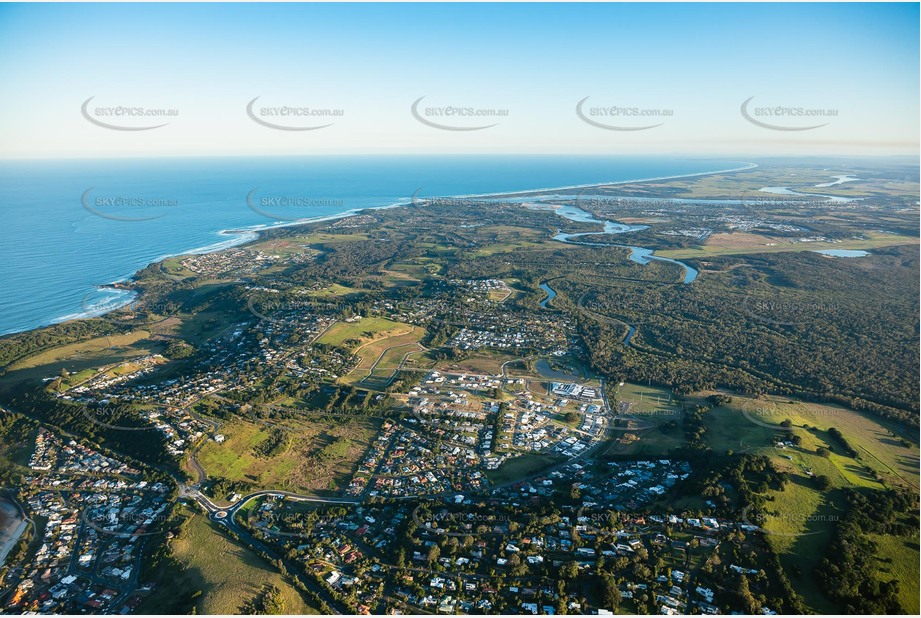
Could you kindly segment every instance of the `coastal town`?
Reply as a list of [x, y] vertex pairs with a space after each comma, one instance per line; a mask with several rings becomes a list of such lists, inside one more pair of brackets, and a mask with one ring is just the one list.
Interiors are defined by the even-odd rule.
[[[720, 614], [722, 565], [718, 548], [758, 527], [697, 513], [697, 517], [642, 511], [690, 476], [688, 462], [665, 460], [602, 463], [596, 455], [631, 405], [625, 403], [615, 416], [606, 400], [604, 381], [570, 382], [512, 375], [432, 370], [419, 374], [417, 384], [391, 396], [402, 415], [384, 420], [339, 498], [325, 500], [271, 491], [226, 496], [231, 508], [219, 511], [221, 496], [206, 498], [197, 484], [179, 489], [142, 480], [141, 472], [72, 440], [66, 441], [44, 428], [38, 431], [30, 461], [29, 491], [17, 496], [32, 521], [42, 521], [41, 545], [28, 562], [7, 576], [17, 581], [6, 610], [131, 612], [157, 587], [140, 578], [145, 543], [170, 539], [177, 499], [189, 509], [195, 501], [219, 523], [243, 537], [303, 564], [304, 574], [325, 592], [321, 595], [355, 613], [583, 613], [596, 604], [574, 585], [580, 571], [603, 565], [623, 583], [609, 595], [639, 612]], [[228, 390], [219, 373], [132, 389], [132, 380], [142, 379], [165, 360], [154, 355], [54, 388], [57, 398], [85, 407], [91, 420], [108, 424], [107, 407], [122, 399], [154, 406], [138, 418], [169, 441], [173, 457], [189, 456], [202, 442], [224, 443], [220, 423], [190, 411], [196, 402]], [[518, 457], [543, 457], [550, 466], [525, 477], [502, 479], [494, 475]], [[263, 343], [295, 324], [310, 334], [329, 330], [334, 320], [273, 319]], [[541, 511], [552, 505], [553, 514], [525, 525], [520, 509]], [[259, 344], [249, 361], [272, 362], [275, 348]], [[223, 342], [239, 355], [244, 329], [238, 327]], [[731, 570], [753, 578], [753, 587], [765, 573], [731, 564]], [[213, 351], [228, 360], [226, 349], [215, 344]], [[660, 568], [646, 568], [652, 554]], [[551, 576], [553, 571], [568, 573], [561, 581]], [[689, 571], [691, 552], [697, 567]], [[775, 613], [765, 604], [759, 613]], [[502, 337], [490, 341], [501, 349]]]
[[483, 2], [43, 2], [14, 0], [0, 7], [0, 75], [6, 91], [0, 116], [0, 291], [0, 614], [27, 616], [921, 616], [921, 195], [920, 2]]
[[161, 534], [171, 506], [171, 488], [163, 483], [145, 481], [141, 472], [73, 440], [66, 440], [45, 429], [39, 429], [29, 466], [32, 472], [17, 499], [26, 511], [34, 531], [33, 543], [35, 550], [14, 570], [8, 572], [6, 583], [12, 584], [12, 592], [4, 606], [5, 612], [76, 613], [96, 612], [127, 613], [140, 604], [142, 595], [152, 590], [152, 584], [139, 582], [144, 548], [149, 536]]
[[[739, 389], [722, 388], [709, 371], [730, 375], [719, 349], [707, 363], [689, 363], [680, 355], [701, 343], [696, 330], [676, 341], [655, 319], [685, 326], [702, 307], [708, 321], [727, 305], [734, 320], [753, 307], [716, 294], [712, 309], [680, 260], [634, 261], [623, 246], [566, 244], [593, 224], [583, 219], [567, 237], [557, 213], [510, 205], [450, 210], [433, 203], [400, 214], [382, 211], [288, 230], [270, 230], [244, 245], [213, 253], [172, 257], [137, 276], [138, 295], [128, 306], [91, 321], [93, 343], [65, 360], [32, 367], [0, 408], [4, 472], [12, 482], [1, 498], [8, 536], [1, 539], [0, 605], [5, 613], [243, 613], [268, 607], [327, 614], [712, 614], [793, 614], [807, 606], [793, 588], [812, 572], [791, 564], [786, 540], [804, 535], [835, 539], [837, 509], [817, 524], [797, 515], [782, 491], [792, 486], [817, 504], [854, 475], [883, 488], [906, 480], [863, 457], [851, 441], [859, 421], [840, 422], [843, 408], [822, 408], [789, 389], [775, 396], [760, 372], [742, 373]], [[710, 238], [713, 230], [685, 219], [655, 233], [670, 238]], [[699, 276], [750, 276], [733, 264], [717, 270], [713, 256], [693, 269]], [[726, 213], [719, 225], [756, 225], [753, 214]], [[774, 226], [805, 244], [820, 236]], [[875, 429], [910, 454], [913, 446]]]
[[[542, 518], [540, 523], [517, 525], [516, 510], [527, 507], [538, 510], [553, 496], [552, 485], [567, 476], [565, 472], [495, 491], [481, 502], [460, 494], [418, 504], [409, 515], [398, 503], [372, 503], [345, 510], [341, 506], [314, 510], [293, 498], [270, 496], [256, 500], [248, 509], [244, 525], [262, 541], [295, 553], [337, 597], [349, 602], [354, 613], [390, 613], [400, 609], [428, 613], [499, 613], [528, 614], [585, 613], [588, 603], [573, 584], [580, 571], [595, 569], [602, 563], [623, 582], [612, 594], [639, 613], [678, 614], [692, 613], [719, 614], [721, 605], [732, 596], [721, 583], [734, 576], [749, 577], [754, 588], [764, 584], [765, 571], [722, 561], [733, 553], [728, 549], [742, 542], [746, 533], [758, 530], [756, 525], [710, 517], [683, 517], [618, 509], [610, 520], [585, 507]], [[641, 462], [622, 471], [633, 478], [632, 490], [641, 489], [629, 502], [636, 508], [688, 473], [686, 463]], [[646, 490], [638, 481], [647, 479], [661, 483]], [[777, 613], [766, 605], [757, 612], [766, 616]], [[584, 473], [582, 487], [591, 487]]]
[[[238, 492], [206, 498], [207, 478], [175, 488], [145, 481], [141, 472], [73, 441], [66, 442], [47, 429], [39, 428], [30, 460], [30, 491], [17, 497], [32, 521], [43, 521], [41, 547], [20, 570], [15, 592], [6, 603], [7, 610], [131, 612], [156, 586], [140, 579], [143, 548], [149, 539], [160, 542], [172, 536], [170, 516], [177, 499], [188, 505], [191, 496], [213, 515], [222, 498], [233, 508], [221, 521], [287, 553], [292, 538], [309, 538], [304, 558], [309, 573], [327, 583], [333, 599], [354, 599], [356, 613], [416, 607], [429, 611], [490, 611], [507, 607], [519, 589], [488, 583], [491, 569], [521, 562], [536, 569], [559, 564], [567, 554], [574, 560], [590, 558], [588, 548], [573, 546], [571, 532], [562, 528], [545, 537], [522, 537], [507, 526], [475, 526], [475, 519], [454, 530], [421, 523], [419, 536], [407, 550], [409, 567], [463, 572], [459, 580], [432, 575], [429, 587], [403, 576], [395, 583], [387, 577], [396, 567], [388, 562], [395, 528], [417, 518], [420, 505], [443, 504], [459, 511], [479, 500], [513, 505], [551, 499], [557, 491], [584, 477], [592, 466], [591, 453], [606, 442], [614, 422], [602, 381], [559, 382], [537, 376], [509, 375], [504, 368], [497, 374], [435, 370], [420, 372], [414, 385], [388, 395], [400, 415], [383, 421], [341, 493], [348, 515], [302, 530], [297, 521], [322, 517], [322, 510], [288, 512], [289, 494], [249, 498]], [[79, 407], [90, 422], [124, 431], [155, 432], [166, 442], [168, 454], [178, 459], [193, 457], [204, 442], [220, 446], [226, 439], [220, 423], [201, 402], [218, 402], [240, 411], [227, 397], [257, 380], [245, 376], [249, 366], [271, 367], [292, 380], [338, 380], [362, 361], [330, 346], [319, 357], [311, 344], [338, 324], [362, 328], [360, 317], [336, 318], [298, 306], [265, 304], [251, 310], [253, 320], [228, 329], [202, 349], [212, 357], [198, 373], [156, 381], [157, 370], [171, 361], [159, 353], [74, 375], [46, 379], [47, 390], [67, 405]], [[444, 346], [461, 350], [492, 349], [562, 356], [571, 352], [566, 338], [540, 336], [546, 317], [528, 318], [528, 329], [517, 326], [522, 318], [501, 311], [501, 303], [513, 293], [507, 285], [492, 280], [455, 282], [484, 300], [471, 329], [460, 329]], [[628, 470], [583, 486], [587, 507], [591, 497], [622, 496], [623, 508], [637, 508], [688, 474], [684, 467], [665, 466], [653, 472]], [[530, 480], [502, 480], [494, 475], [519, 457], [539, 457], [554, 467]], [[484, 533], [467, 554], [428, 562], [436, 538]], [[537, 593], [524, 586], [517, 610], [529, 611], [536, 597], [556, 608], [560, 595], [547, 589]], [[520, 544], [544, 549], [540, 554], [518, 556]], [[490, 554], [495, 535], [506, 535], [497, 554]], [[445, 306], [438, 301], [426, 305], [424, 313], [435, 314]], [[381, 306], [388, 318], [408, 318], [391, 307]], [[581, 602], [571, 601], [568, 610], [578, 610]]]

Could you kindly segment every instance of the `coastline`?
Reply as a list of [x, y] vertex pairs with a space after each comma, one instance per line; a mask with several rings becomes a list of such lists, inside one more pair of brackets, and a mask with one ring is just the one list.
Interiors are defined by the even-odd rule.
[[[122, 300], [106, 301], [87, 306], [85, 301], [93, 292], [87, 293], [82, 304], [83, 311], [55, 317], [40, 325], [19, 331], [8, 332], [0, 335], [0, 339], [14, 336], [70, 321], [100, 317], [136, 302], [140, 295], [138, 291], [132, 288], [137, 272], [170, 258], [187, 255], [200, 255], [217, 252], [259, 241], [265, 232], [281, 228], [299, 226], [338, 220], [356, 216], [363, 212], [412, 206], [416, 199], [414, 194], [409, 200], [387, 205], [347, 210], [339, 213], [272, 224], [259, 224], [249, 227], [220, 230], [214, 233], [218, 236], [231, 236], [231, 238], [188, 250], [162, 255], [152, 260], [139, 270], [111, 282], [94, 286], [95, 291], [117, 291], [125, 295]], [[745, 166], [700, 172], [584, 184], [532, 189], [516, 191], [429, 197], [424, 199], [501, 199], [512, 197], [527, 197], [546, 193], [630, 184], [687, 178], [750, 170], [759, 167], [757, 163], [748, 162]]]
[[536, 194], [573, 189], [583, 189], [601, 187], [608, 187], [627, 184], [679, 179], [750, 170], [760, 166], [751, 162], [741, 167], [709, 171], [665, 176], [643, 178], [609, 182], [601, 182], [578, 185], [570, 185], [558, 187], [541, 188], [511, 192], [460, 195], [456, 196], [445, 196], [445, 199], [484, 198], [498, 198], [519, 196], [526, 197]]
[[[190, 255], [202, 255], [218, 252], [257, 241], [261, 238], [261, 232], [282, 228], [341, 219], [354, 216], [365, 210], [379, 210], [407, 206], [411, 204], [400, 203], [387, 206], [351, 210], [341, 213], [271, 225], [259, 224], [251, 228], [241, 228], [229, 230], [219, 230], [215, 234], [219, 236], [231, 236], [232, 238], [184, 251], [161, 255], [151, 261], [140, 270], [174, 257]], [[92, 293], [88, 293], [81, 304], [84, 311], [54, 318], [46, 324], [27, 329], [1, 334], [0, 338], [39, 329], [73, 320], [96, 318], [130, 305], [139, 298], [139, 293], [131, 287], [138, 270], [109, 283], [94, 285], [95, 291], [121, 292], [125, 297], [121, 300], [98, 302], [92, 305], [87, 305], [86, 300]]]

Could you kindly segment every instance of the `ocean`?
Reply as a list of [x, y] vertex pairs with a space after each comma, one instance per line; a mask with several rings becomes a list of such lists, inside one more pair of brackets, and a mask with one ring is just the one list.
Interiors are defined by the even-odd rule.
[[304, 219], [326, 217], [362, 209], [409, 203], [413, 197], [476, 195], [555, 188], [703, 173], [745, 167], [745, 161], [622, 156], [368, 156], [0, 161], [0, 204], [4, 221], [0, 257], [0, 335], [23, 331], [60, 321], [104, 313], [131, 300], [127, 292], [99, 286], [127, 279], [147, 265], [172, 255], [219, 250], [252, 239], [256, 230]]

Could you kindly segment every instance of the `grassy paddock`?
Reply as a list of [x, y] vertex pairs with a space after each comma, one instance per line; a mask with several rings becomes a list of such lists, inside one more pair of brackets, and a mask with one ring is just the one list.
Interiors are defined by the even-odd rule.
[[[97, 363], [121, 361], [121, 357], [114, 354], [112, 348], [121, 348], [132, 345], [151, 336], [147, 330], [137, 330], [125, 334], [99, 337], [76, 343], [56, 347], [15, 362], [8, 367], [9, 371], [28, 369], [81, 357], [91, 357]], [[146, 352], [148, 350], [136, 349], [135, 354]]]
[[[356, 349], [356, 353], [360, 359], [358, 364], [342, 381], [348, 383], [353, 383], [370, 376], [372, 368], [380, 370], [387, 370], [388, 377], [398, 367], [401, 359], [406, 353], [420, 350], [418, 343], [425, 335], [426, 331], [420, 327], [405, 325], [409, 328], [408, 332], [395, 329], [388, 331], [378, 331], [374, 339]], [[367, 335], [368, 331], [363, 331], [363, 335]]]
[[[790, 480], [782, 491], [770, 491], [766, 517], [762, 525], [768, 533], [766, 537], [780, 557], [781, 562], [794, 585], [815, 612], [832, 613], [837, 610], [818, 589], [813, 573], [845, 512], [842, 490], [850, 488], [884, 490], [886, 484], [918, 489], [918, 446], [899, 434], [906, 430], [841, 406], [807, 403], [784, 397], [748, 398], [734, 395], [731, 403], [711, 410], [704, 418], [708, 429], [705, 437], [715, 451], [733, 450], [758, 453], [769, 457], [777, 468], [788, 473]], [[911, 538], [889, 536], [876, 537], [882, 580], [897, 578], [901, 581], [900, 596], [906, 608], [918, 608], [918, 541], [916, 534]], [[860, 456], [853, 458], [845, 454], [841, 444], [827, 432], [832, 427], [837, 428]], [[797, 435], [801, 444], [783, 448], [772, 447], [772, 437], [790, 440]], [[826, 476], [832, 484], [828, 490], [820, 490], [813, 476]], [[785, 431], [779, 423], [791, 420], [790, 431]], [[831, 451], [826, 458], [818, 453], [819, 448]], [[700, 393], [698, 402], [711, 393]]]
[[240, 419], [226, 424], [220, 429], [227, 439], [220, 444], [208, 440], [201, 449], [197, 457], [210, 477], [223, 477], [231, 480], [248, 482], [261, 489], [283, 489], [302, 492], [326, 492], [339, 489], [347, 482], [377, 429], [376, 420], [356, 418], [338, 421], [334, 426], [322, 421], [284, 420], [279, 423], [294, 430], [286, 450], [271, 457], [261, 457], [254, 452], [254, 447], [269, 437], [270, 428]]
[[880, 561], [878, 567], [884, 580], [897, 579], [899, 583], [899, 598], [903, 607], [910, 614], [918, 615], [919, 611], [919, 595], [921, 591], [919, 584], [919, 544], [917, 536], [912, 539], [880, 535], [869, 535], [878, 544]]
[[850, 239], [839, 242], [795, 242], [791, 239], [780, 237], [771, 237], [742, 232], [712, 234], [703, 246], [689, 248], [657, 251], [656, 255], [677, 259], [704, 258], [725, 255], [752, 254], [833, 249], [867, 250], [898, 245], [918, 244], [917, 238], [892, 234], [868, 234], [869, 238], [863, 239]]
[[183, 514], [190, 517], [179, 536], [169, 541], [174, 557], [184, 566], [183, 570], [154, 573], [153, 579], [158, 582], [158, 588], [140, 608], [142, 613], [185, 613], [186, 607], [176, 607], [177, 602], [187, 599], [197, 591], [202, 593], [193, 601], [196, 614], [241, 614], [244, 605], [255, 597], [265, 584], [277, 586], [284, 602], [284, 612], [288, 614], [319, 614], [318, 610], [308, 605], [300, 593], [264, 560], [239, 543], [224, 536], [214, 529], [205, 516], [184, 509]]
[[365, 343], [397, 333], [406, 333], [413, 329], [412, 325], [392, 321], [385, 318], [369, 317], [352, 323], [344, 322], [339, 322], [330, 327], [316, 342], [331, 345], [341, 345], [345, 340], [353, 339]]
[[560, 458], [547, 455], [537, 454], [530, 454], [512, 458], [500, 465], [498, 469], [487, 471], [486, 474], [490, 481], [496, 484], [502, 484], [509, 483], [536, 473], [542, 469], [549, 467], [559, 462]]

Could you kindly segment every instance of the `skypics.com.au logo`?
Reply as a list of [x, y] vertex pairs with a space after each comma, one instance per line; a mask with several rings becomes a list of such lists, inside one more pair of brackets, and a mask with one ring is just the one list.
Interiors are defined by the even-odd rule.
[[175, 108], [150, 108], [139, 106], [116, 105], [112, 106], [89, 106], [95, 97], [93, 96], [84, 101], [81, 107], [81, 114], [87, 121], [96, 126], [110, 130], [119, 131], [147, 131], [167, 126], [170, 122], [163, 122], [159, 124], [150, 124], [151, 119], [178, 118], [179, 110]]
[[586, 96], [578, 102], [575, 109], [577, 117], [586, 124], [598, 128], [610, 131], [632, 132], [648, 130], [662, 126], [665, 121], [648, 124], [649, 120], [671, 119], [674, 115], [674, 110], [669, 108], [654, 108], [620, 105], [596, 106], [585, 106], [590, 97]]
[[751, 104], [755, 97], [751, 96], [741, 104], [740, 113], [745, 120], [758, 127], [775, 131], [793, 132], [814, 130], [829, 125], [828, 121], [817, 124], [812, 124], [816, 119], [837, 118], [839, 113], [838, 109], [828, 108], [812, 108], [799, 105], [786, 105], [788, 104], [755, 106]]
[[258, 188], [250, 191], [246, 197], [246, 203], [250, 210], [266, 218], [276, 221], [295, 221], [309, 219], [340, 212], [345, 208], [345, 200], [340, 198], [327, 198], [302, 195], [271, 195], [257, 196]]
[[258, 125], [275, 130], [292, 132], [313, 131], [327, 128], [333, 126], [337, 122], [326, 122], [322, 124], [316, 124], [317, 119], [329, 120], [342, 118], [346, 112], [340, 108], [318, 108], [301, 105], [265, 105], [257, 107], [256, 103], [261, 97], [257, 96], [247, 103], [246, 111], [247, 116]]
[[787, 528], [799, 528], [806, 529], [814, 524], [836, 523], [841, 519], [836, 515], [785, 513], [770, 514], [765, 512], [755, 511], [753, 506], [749, 506], [742, 510], [742, 528], [751, 531], [757, 530], [774, 536], [793, 537], [817, 535], [828, 531], [828, 528], [810, 532], [803, 531], [793, 532], [783, 532], [778, 529]]
[[[789, 420], [782, 410], [770, 402], [759, 402], [755, 400], [745, 400], [741, 406], [741, 410], [743, 417], [750, 422], [761, 427], [790, 434], [797, 428]], [[804, 417], [814, 419], [816, 425], [826, 425], [828, 420], [839, 417], [840, 413], [832, 408], [817, 408], [803, 404], [796, 407], [796, 418]]]
[[161, 218], [166, 214], [168, 208], [174, 208], [178, 206], [178, 200], [170, 198], [133, 195], [93, 195], [95, 189], [91, 187], [82, 193], [80, 201], [83, 208], [92, 214], [101, 218], [115, 221], [132, 222], [148, 221]]
[[509, 110], [504, 108], [462, 106], [457, 105], [425, 106], [419, 105], [427, 97], [423, 96], [414, 101], [410, 109], [411, 115], [419, 122], [427, 126], [441, 130], [454, 132], [477, 131], [494, 127], [501, 123], [482, 124], [482, 119], [505, 118], [509, 117]]

